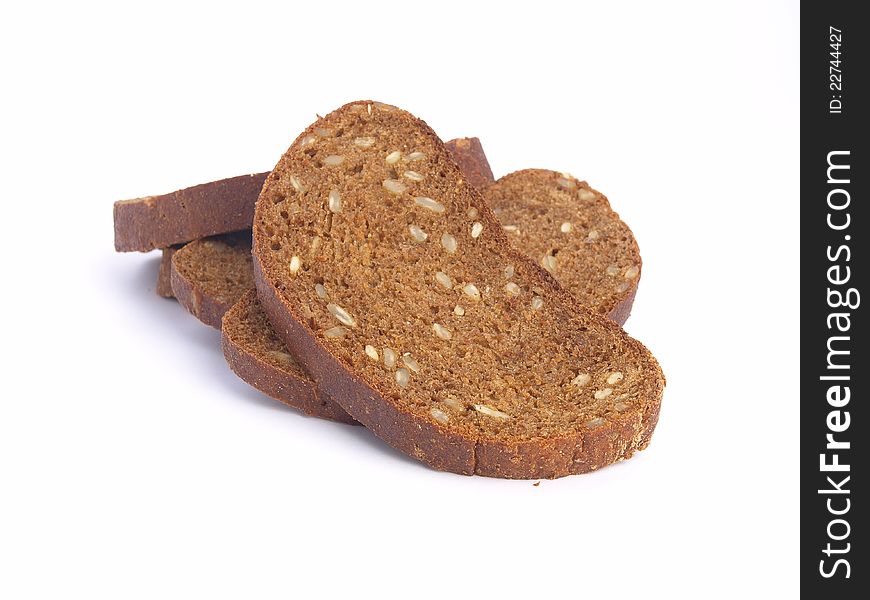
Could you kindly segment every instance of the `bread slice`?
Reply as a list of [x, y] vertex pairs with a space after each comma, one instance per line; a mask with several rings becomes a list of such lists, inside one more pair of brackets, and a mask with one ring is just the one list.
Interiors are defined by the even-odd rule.
[[494, 182], [494, 177], [480, 141], [476, 136], [471, 138], [459, 138], [446, 142], [445, 146], [454, 160], [458, 164], [468, 183], [480, 189], [484, 189]]
[[195, 186], [164, 195], [117, 201], [113, 207], [115, 242], [115, 250], [123, 252], [159, 249], [209, 236], [250, 228], [252, 220], [255, 200], [268, 173], [250, 174]]
[[440, 140], [424, 122], [395, 107], [367, 101], [350, 103], [314, 123], [293, 143], [267, 179], [257, 203], [254, 225], [254, 270], [259, 299], [278, 336], [320, 387], [352, 416], [394, 447], [436, 468], [460, 473], [513, 478], [549, 478], [590, 471], [629, 457], [649, 444], [659, 413], [665, 379], [656, 360], [644, 346], [624, 333], [614, 322], [583, 307], [544, 270], [512, 248], [503, 229], [476, 189], [466, 183]]
[[225, 313], [221, 330], [222, 348], [228, 365], [241, 379], [270, 397], [300, 410], [309, 415], [351, 424], [358, 424], [341, 407], [319, 392], [315, 383], [288, 352], [283, 342], [276, 336], [258, 302], [255, 291], [250, 289]]
[[483, 190], [484, 196], [512, 242], [547, 270], [584, 305], [608, 316], [621, 325], [630, 314], [640, 277], [642, 264], [638, 246], [630, 229], [611, 208], [606, 196], [569, 175], [541, 169], [528, 169], [509, 174]]
[[233, 306], [244, 293], [254, 287], [251, 263], [251, 236], [249, 230], [191, 242], [175, 252], [172, 260], [171, 283], [173, 294], [185, 308], [204, 323], [220, 329], [222, 316]]
[[175, 298], [171, 286], [171, 270], [172, 258], [175, 253], [182, 245], [175, 245], [162, 249], [161, 261], [159, 267], [155, 290], [158, 295], [165, 298]]
[[[186, 309], [208, 325], [219, 328], [223, 314], [248, 290], [254, 288], [250, 252], [250, 231], [241, 231], [190, 242], [175, 263], [171, 258], [183, 244], [164, 248], [157, 284], [157, 294], [166, 297], [177, 297]], [[489, 173], [487, 182], [492, 183], [492, 177], [488, 162], [478, 138], [461, 138], [447, 143], [456, 148], [454, 158], [469, 181], [481, 177], [480, 173]], [[220, 195], [224, 193], [228, 179], [197, 186], [204, 202], [217, 206]], [[253, 205], [259, 193], [251, 194], [252, 188], [240, 193], [243, 201]]]
[[[165, 248], [161, 269], [161, 279], [166, 265], [166, 279], [171, 281], [168, 296], [176, 296], [185, 308], [206, 324], [222, 329], [222, 343], [227, 361], [234, 372], [253, 387], [286, 404], [299, 408], [310, 415], [357, 424], [345, 411], [326, 396], [317, 394], [316, 387], [277, 338], [256, 300], [251, 263], [250, 232], [239, 232], [190, 242], [171, 260], [178, 247]], [[461, 166], [477, 169], [488, 164], [479, 142], [460, 156]]]
[[[117, 201], [113, 206], [116, 251], [148, 251], [207, 237], [251, 228], [255, 203], [268, 172], [240, 176], [198, 185], [163, 195]], [[472, 182], [490, 183], [494, 179], [478, 138], [461, 138], [451, 141], [455, 159]]]
[[[640, 278], [642, 262], [637, 244], [629, 228], [611, 208], [605, 196], [567, 174], [535, 169], [519, 171], [488, 183], [475, 174], [488, 169], [487, 159], [477, 138], [463, 138], [445, 143], [469, 182], [480, 181], [474, 186], [484, 190], [484, 196], [507, 231], [512, 242], [547, 269], [584, 304], [623, 324], [629, 315]], [[224, 296], [231, 300], [253, 286], [248, 246], [227, 244], [223, 250], [232, 256], [224, 258], [221, 253], [206, 253], [195, 241], [196, 246], [184, 257], [185, 272], [191, 274], [181, 286], [186, 286], [183, 304], [195, 314], [202, 305], [215, 309], [202, 312], [211, 326], [219, 327], [219, 318], [231, 305], [225, 300], [209, 297], [211, 286], [197, 285], [197, 272], [211, 273], [212, 279], [229, 267], [228, 277], [244, 286]], [[157, 284], [157, 294], [166, 297], [174, 297], [170, 284], [171, 258], [180, 245], [164, 249]], [[195, 285], [200, 298], [191, 297]]]

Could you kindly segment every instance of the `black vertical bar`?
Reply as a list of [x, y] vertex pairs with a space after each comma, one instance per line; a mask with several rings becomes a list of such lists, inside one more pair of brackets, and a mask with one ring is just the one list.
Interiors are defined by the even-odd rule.
[[867, 314], [870, 292], [867, 288], [867, 239], [870, 235], [868, 145], [870, 110], [866, 81], [870, 66], [867, 56], [870, 22], [860, 19], [857, 12], [867, 6], [858, 2], [816, 2], [801, 4], [801, 366], [801, 588], [807, 597], [846, 599], [870, 597], [868, 543], [865, 529], [868, 497], [857, 490], [867, 487], [868, 417], [870, 358], [868, 351]]

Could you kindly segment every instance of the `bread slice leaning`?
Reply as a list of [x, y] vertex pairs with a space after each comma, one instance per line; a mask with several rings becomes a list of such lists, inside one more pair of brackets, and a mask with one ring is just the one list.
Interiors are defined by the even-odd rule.
[[173, 294], [188, 311], [206, 324], [220, 329], [222, 316], [233, 306], [243, 294], [254, 287], [251, 260], [251, 235], [248, 230], [194, 241], [177, 250], [172, 257], [170, 275]]
[[314, 123], [293, 143], [266, 181], [257, 203], [254, 224], [254, 270], [259, 299], [277, 334], [320, 387], [352, 416], [394, 447], [440, 470], [509, 478], [549, 478], [590, 471], [629, 457], [649, 444], [659, 413], [665, 377], [651, 352], [608, 319], [585, 308], [540, 267], [512, 248], [501, 226], [477, 190], [467, 183], [440, 140], [424, 122], [395, 107], [365, 101], [348, 104]]
[[582, 304], [623, 324], [629, 316], [641, 274], [642, 261], [637, 243], [630, 229], [612, 209], [606, 197], [586, 183], [567, 174], [541, 169], [527, 169], [507, 175], [483, 189], [483, 196], [501, 223], [511, 242], [553, 275]]

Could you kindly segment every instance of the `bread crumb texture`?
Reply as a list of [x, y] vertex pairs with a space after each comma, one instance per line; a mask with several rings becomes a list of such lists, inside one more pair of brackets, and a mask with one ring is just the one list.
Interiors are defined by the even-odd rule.
[[639, 249], [631, 230], [612, 209], [605, 196], [569, 174], [539, 169], [529, 169], [509, 174], [483, 190], [484, 195], [512, 242], [551, 274], [584, 305], [606, 315], [633, 296], [640, 278], [641, 260]]
[[[439, 468], [509, 477], [551, 477], [587, 471], [627, 457], [647, 445], [656, 421], [665, 378], [651, 353], [612, 322], [587, 309], [508, 243], [509, 236], [476, 189], [468, 185], [438, 138], [425, 123], [397, 108], [371, 102], [356, 102], [321, 118], [295, 141], [269, 177], [258, 200], [254, 228], [254, 251], [262, 273], [260, 296], [267, 288], [276, 294], [287, 313], [353, 377], [372, 390], [371, 406], [344, 407], [392, 444]], [[568, 207], [518, 227], [554, 229], [545, 237], [576, 236], [559, 248], [581, 249], [593, 230], [599, 231], [598, 243], [625, 243], [624, 232], [612, 219], [579, 219], [573, 203], [606, 201], [579, 181], [541, 171], [532, 187], [543, 185]], [[460, 439], [474, 449], [471, 466], [456, 467], [431, 454], [441, 439]], [[639, 265], [634, 256], [616, 264], [618, 272], [608, 276], [609, 257], [594, 261], [604, 274], [593, 282], [631, 281], [628, 272]], [[384, 426], [382, 414], [407, 414], [428, 443], [403, 440], [414, 432]], [[572, 231], [560, 234], [561, 224], [572, 222]], [[383, 402], [393, 411], [386, 413], [373, 405]]]

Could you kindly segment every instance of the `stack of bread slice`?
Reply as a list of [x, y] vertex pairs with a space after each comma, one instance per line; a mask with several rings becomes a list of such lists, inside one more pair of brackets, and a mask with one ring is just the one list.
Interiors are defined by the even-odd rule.
[[620, 328], [630, 311], [640, 276], [641, 262], [637, 244], [604, 195], [568, 174], [542, 170], [522, 170], [495, 181], [479, 141], [473, 138], [443, 143], [423, 121], [396, 107], [370, 101], [352, 102], [316, 121], [297, 138], [271, 172], [229, 179], [165, 195], [117, 202], [115, 206], [116, 250], [164, 250], [157, 293], [173, 296], [204, 323], [221, 329], [224, 355], [233, 371], [259, 390], [310, 415], [365, 426], [389, 444], [435, 468], [459, 473], [512, 478], [551, 478], [590, 471], [629, 457], [648, 445], [658, 418], [664, 384], [661, 368], [649, 351]]

